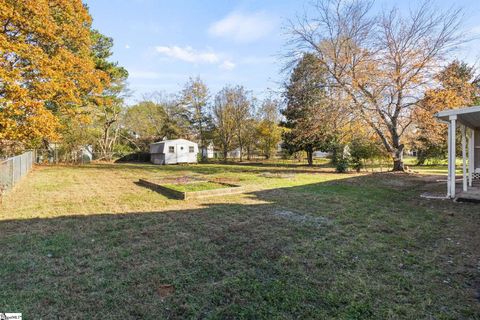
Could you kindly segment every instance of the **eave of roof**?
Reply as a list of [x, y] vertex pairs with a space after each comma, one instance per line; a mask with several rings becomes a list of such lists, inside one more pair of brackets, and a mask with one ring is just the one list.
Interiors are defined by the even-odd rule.
[[445, 121], [449, 121], [451, 116], [456, 116], [458, 121], [463, 124], [471, 128], [480, 128], [480, 106], [474, 106], [472, 107], [467, 107], [456, 109], [450, 109], [441, 111], [435, 114], [435, 118]]
[[181, 141], [190, 143], [195, 144], [197, 143], [189, 140], [183, 139], [179, 138], [181, 139], [177, 139], [165, 140], [152, 143], [153, 144], [157, 144], [173, 142], [177, 142]]

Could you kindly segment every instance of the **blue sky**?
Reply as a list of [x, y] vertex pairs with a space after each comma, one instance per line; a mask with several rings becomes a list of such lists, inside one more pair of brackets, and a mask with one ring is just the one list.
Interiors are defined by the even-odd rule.
[[[270, 90], [277, 90], [285, 75], [280, 73], [283, 62], [279, 55], [285, 52], [285, 37], [282, 30], [287, 20], [304, 11], [309, 2], [300, 0], [264, 0], [260, 1], [246, 0], [206, 0], [202, 1], [186, 0], [169, 1], [161, 0], [87, 0], [93, 20], [94, 27], [104, 34], [113, 38], [115, 42], [113, 60], [117, 61], [129, 71], [129, 88], [133, 92], [127, 103], [133, 103], [146, 94], [156, 91], [171, 93], [177, 93], [190, 76], [200, 76], [207, 84], [213, 94], [227, 84], [241, 84], [260, 97], [268, 95]], [[441, 0], [433, 3], [440, 8], [447, 9], [453, 5], [463, 7], [465, 11], [464, 27], [466, 31], [476, 35], [480, 35], [480, 0], [463, 0], [455, 1]], [[480, 55], [480, 40], [473, 40], [458, 51], [457, 57], [472, 63], [478, 62]], [[378, 0], [375, 8], [389, 7], [393, 4], [405, 9], [416, 1]]]

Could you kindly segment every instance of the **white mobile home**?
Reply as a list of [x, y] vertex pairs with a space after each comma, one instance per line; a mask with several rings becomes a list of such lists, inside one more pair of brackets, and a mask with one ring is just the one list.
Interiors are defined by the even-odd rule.
[[199, 151], [197, 143], [193, 142], [183, 139], [177, 139], [173, 140], [166, 140], [159, 142], [150, 144], [151, 162], [155, 164], [167, 164], [190, 163], [197, 163], [197, 156]]

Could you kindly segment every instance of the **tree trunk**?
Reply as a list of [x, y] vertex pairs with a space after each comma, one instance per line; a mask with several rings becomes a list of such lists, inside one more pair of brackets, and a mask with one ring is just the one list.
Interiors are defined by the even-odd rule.
[[415, 164], [420, 165], [424, 165], [426, 161], [426, 153], [424, 151], [420, 150], [418, 151], [417, 152], [417, 163]]
[[206, 162], [208, 159], [208, 147], [204, 138], [203, 127], [201, 121], [200, 123], [200, 139], [201, 149], [199, 150], [203, 150], [201, 152], [201, 160], [202, 162]]
[[397, 172], [404, 172], [405, 170], [403, 155], [404, 146], [403, 144], [394, 150], [393, 154], [393, 167], [392, 171]]
[[203, 146], [199, 148], [201, 154], [200, 157], [200, 161], [202, 162], [206, 162], [208, 157], [207, 158], [208, 151], [206, 147]]
[[223, 153], [223, 162], [225, 163], [227, 162], [227, 158], [228, 152], [227, 148], [224, 148]]
[[313, 148], [307, 148], [306, 153], [307, 151], [307, 156], [308, 166], [312, 166], [313, 164]]

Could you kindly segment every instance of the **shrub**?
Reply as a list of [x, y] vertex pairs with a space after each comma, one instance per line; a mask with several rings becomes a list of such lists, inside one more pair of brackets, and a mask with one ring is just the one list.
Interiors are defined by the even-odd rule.
[[344, 173], [348, 171], [349, 165], [349, 161], [347, 157], [342, 157], [338, 159], [337, 158], [336, 165], [336, 172], [339, 173]]

